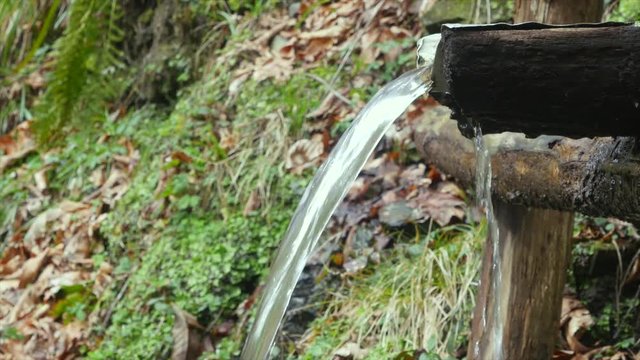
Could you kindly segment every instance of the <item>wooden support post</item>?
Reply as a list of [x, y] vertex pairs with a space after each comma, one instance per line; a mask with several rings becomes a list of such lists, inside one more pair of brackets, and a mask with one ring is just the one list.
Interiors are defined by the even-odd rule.
[[[573, 223], [573, 213], [544, 209], [528, 208], [496, 201], [495, 206], [496, 217], [500, 225], [499, 232], [499, 246], [501, 267], [494, 269], [492, 265], [493, 252], [492, 239], [488, 240], [484, 255], [481, 282], [472, 324], [472, 337], [469, 344], [467, 359], [472, 360], [480, 359], [485, 360], [516, 359], [549, 360], [553, 352], [560, 314], [562, 294], [565, 280], [565, 271], [570, 255], [570, 240]], [[499, 292], [495, 294], [490, 291], [493, 276], [500, 276]], [[500, 312], [497, 317], [495, 312]]]
[[550, 0], [514, 0], [514, 22], [519, 23], [533, 21], [543, 23], [557, 24], [580, 23], [588, 22], [593, 23], [600, 22], [603, 12], [604, 0], [564, 0], [560, 1]]

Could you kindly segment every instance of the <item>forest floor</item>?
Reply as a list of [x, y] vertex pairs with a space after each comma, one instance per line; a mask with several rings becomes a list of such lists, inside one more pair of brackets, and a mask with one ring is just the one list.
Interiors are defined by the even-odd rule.
[[[13, 359], [85, 358], [94, 359], [228, 359], [237, 357], [252, 320], [269, 262], [309, 179], [364, 104], [384, 84], [415, 66], [415, 41], [425, 33], [425, 13], [442, 20], [439, 10], [419, 7], [430, 2], [342, 0], [298, 3], [224, 13], [192, 49], [173, 45], [182, 40], [177, 24], [212, 10], [182, 3], [177, 11], [162, 11], [162, 0], [152, 15], [140, 10], [133, 22], [156, 34], [134, 78], [106, 108], [99, 123], [77, 122], [65, 127], [63, 140], [42, 145], [36, 130], [39, 119], [28, 114], [45, 95], [50, 82], [50, 59], [45, 55], [3, 84], [0, 93], [5, 115], [17, 120], [0, 138], [0, 329], [0, 356]], [[471, 194], [418, 155], [413, 140], [413, 126], [435, 102], [425, 96], [414, 103], [384, 138], [332, 218], [295, 291], [272, 357], [288, 359], [451, 359], [464, 358], [486, 227]], [[640, 237], [631, 225], [612, 219], [578, 217], [575, 222], [573, 255], [563, 307], [555, 359], [640, 359]], [[173, 30], [157, 31], [158, 24]]]

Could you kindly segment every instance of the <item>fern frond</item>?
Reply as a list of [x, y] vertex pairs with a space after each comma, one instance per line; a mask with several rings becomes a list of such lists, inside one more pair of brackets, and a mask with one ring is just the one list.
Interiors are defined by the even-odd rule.
[[63, 35], [54, 43], [54, 53], [55, 63], [46, 92], [36, 109], [35, 132], [41, 143], [55, 140], [57, 134], [64, 126], [74, 121], [85, 126], [100, 118], [107, 100], [117, 95], [113, 73], [122, 67], [122, 54], [117, 47], [122, 38], [122, 32], [117, 26], [117, 20], [121, 14], [116, 0], [75, 0], [71, 4], [67, 27]]

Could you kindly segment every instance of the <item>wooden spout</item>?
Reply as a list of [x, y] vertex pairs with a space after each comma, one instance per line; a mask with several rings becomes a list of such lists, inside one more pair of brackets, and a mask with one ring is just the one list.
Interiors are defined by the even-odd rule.
[[434, 87], [430, 94], [440, 102], [453, 110], [452, 118], [457, 119], [464, 134], [468, 136], [467, 123], [479, 124], [485, 134], [508, 131], [522, 132], [531, 137], [542, 135], [561, 135], [575, 138], [601, 136], [640, 136], [640, 27], [616, 23], [553, 26], [533, 23], [514, 25], [500, 24], [485, 26], [443, 26], [434, 72]]

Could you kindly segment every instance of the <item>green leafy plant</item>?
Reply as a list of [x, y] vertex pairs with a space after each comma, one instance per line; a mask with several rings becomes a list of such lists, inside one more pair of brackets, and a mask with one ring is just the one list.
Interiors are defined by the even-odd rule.
[[619, 0], [618, 5], [611, 14], [608, 20], [612, 21], [631, 22], [636, 21], [640, 21], [640, 3], [636, 0]]
[[24, 339], [24, 335], [17, 329], [14, 327], [8, 327], [6, 328], [1, 330], [0, 333], [0, 339], [13, 340], [20, 340]]
[[96, 301], [96, 297], [93, 295], [89, 286], [81, 284], [77, 284], [78, 285], [65, 286], [61, 288], [58, 295], [58, 299], [50, 311], [52, 316], [55, 318], [61, 318], [65, 324], [66, 323], [76, 320], [84, 321], [89, 313], [90, 313]]
[[21, 68], [31, 59], [46, 37], [53, 19], [59, 8], [60, 0], [51, 1], [6, 1], [0, 2], [0, 74], [4, 79]]

